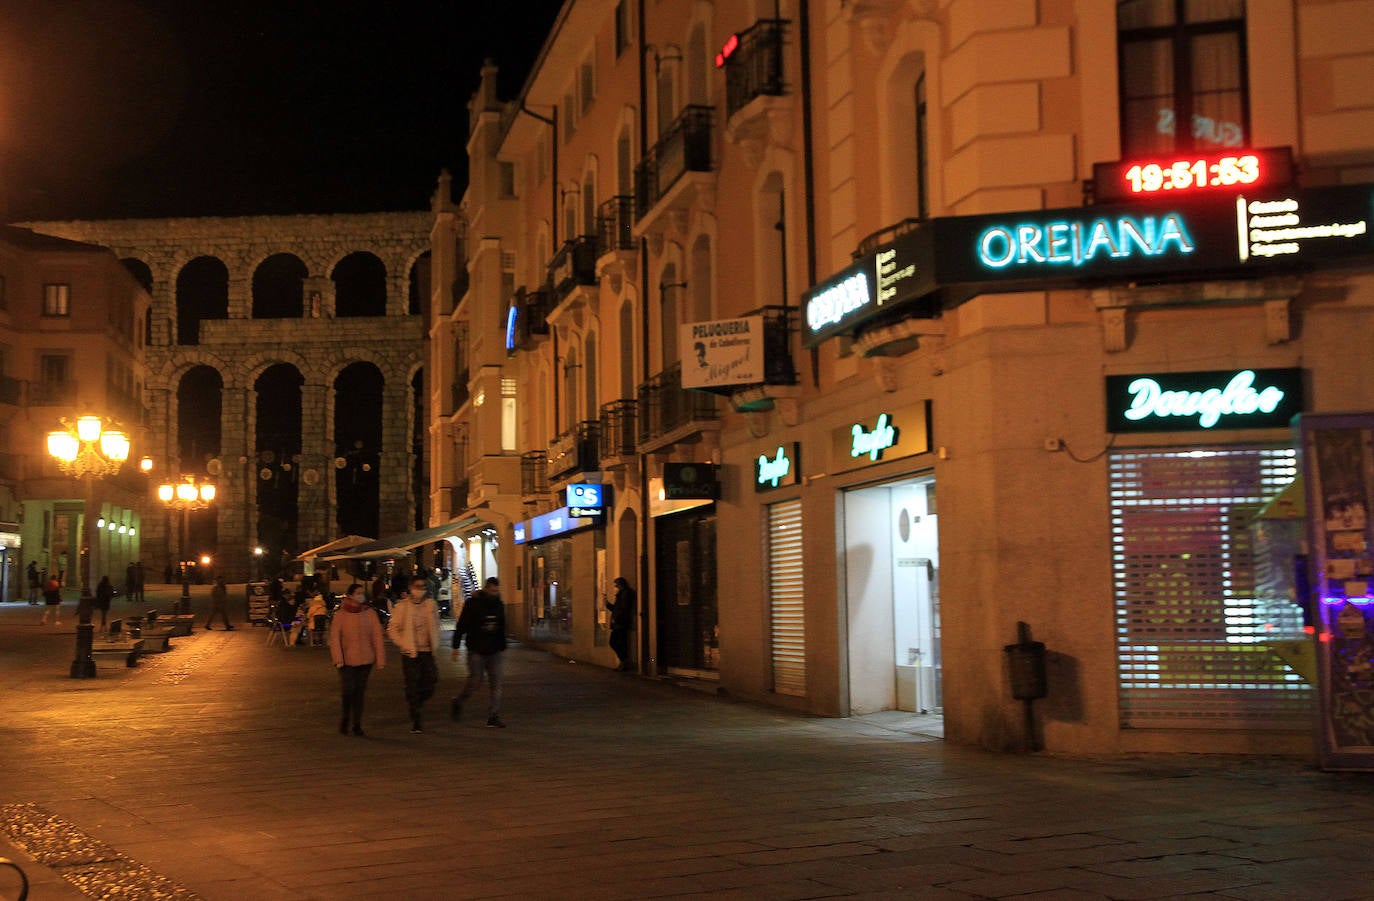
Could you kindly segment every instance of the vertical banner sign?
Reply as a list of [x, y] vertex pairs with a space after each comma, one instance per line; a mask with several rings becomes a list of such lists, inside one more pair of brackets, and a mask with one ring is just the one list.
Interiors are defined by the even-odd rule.
[[1374, 413], [1303, 415], [1299, 422], [1308, 509], [1310, 602], [1317, 640], [1320, 710], [1318, 742], [1321, 766], [1330, 770], [1374, 770], [1374, 590], [1374, 556], [1371, 552], [1370, 509], [1374, 499]]

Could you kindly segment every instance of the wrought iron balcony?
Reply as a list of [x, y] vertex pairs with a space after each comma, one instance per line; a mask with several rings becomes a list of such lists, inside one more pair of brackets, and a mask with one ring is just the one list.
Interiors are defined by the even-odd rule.
[[636, 450], [636, 420], [637, 402], [633, 399], [620, 399], [601, 406], [600, 433], [601, 448], [600, 453], [603, 461], [635, 456]]
[[469, 383], [469, 370], [464, 370], [456, 375], [451, 387], [451, 407], [450, 412], [456, 412], [467, 402], [470, 396]]
[[3, 375], [0, 379], [0, 405], [17, 406], [21, 404], [23, 384], [20, 380]]
[[77, 387], [75, 382], [30, 382], [28, 386], [27, 399], [28, 404], [32, 406], [64, 406], [74, 404], [77, 396]]
[[531, 499], [547, 494], [549, 490], [548, 469], [548, 458], [546, 453], [543, 449], [523, 453], [520, 459], [521, 493], [524, 498]]
[[630, 195], [619, 195], [609, 199], [599, 206], [597, 220], [597, 257], [616, 251], [634, 251], [638, 246], [632, 231], [635, 220], [635, 198]]
[[666, 130], [656, 145], [648, 151], [635, 168], [635, 209], [636, 221], [641, 220], [686, 172], [712, 172], [712, 141], [713, 107], [692, 105], [686, 107], [681, 115]]
[[598, 471], [600, 467], [600, 423], [597, 419], [578, 423], [570, 430], [553, 438], [548, 451], [548, 475], [551, 480], [556, 480], [570, 473]]
[[675, 363], [637, 388], [639, 420], [638, 436], [640, 445], [649, 445], [695, 423], [714, 422], [719, 419], [714, 396], [707, 393], [685, 389], [681, 385], [681, 363]]
[[781, 96], [788, 91], [783, 76], [783, 51], [785, 44], [787, 20], [763, 19], [738, 35], [739, 44], [725, 62], [726, 86], [726, 108], [727, 118], [738, 112], [758, 96]]
[[595, 235], [584, 235], [567, 240], [551, 260], [548, 267], [549, 282], [555, 296], [555, 303], [564, 299], [577, 286], [596, 285], [596, 262], [597, 252]]

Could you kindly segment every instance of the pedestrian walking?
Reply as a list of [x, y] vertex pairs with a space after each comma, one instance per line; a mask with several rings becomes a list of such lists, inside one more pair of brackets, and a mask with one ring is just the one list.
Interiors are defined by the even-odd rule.
[[96, 588], [94, 600], [94, 608], [99, 611], [101, 620], [100, 627], [102, 632], [108, 628], [108, 615], [112, 601], [116, 593], [113, 583], [108, 575], [103, 575]]
[[51, 578], [43, 585], [44, 612], [39, 625], [46, 625], [51, 617], [55, 626], [60, 626], [60, 606], [62, 601], [59, 580]]
[[210, 631], [217, 615], [222, 618], [226, 631], [231, 631], [235, 629], [230, 622], [227, 614], [228, 600], [228, 593], [224, 575], [215, 577], [215, 583], [210, 593], [211, 609], [205, 628]]
[[453, 659], [457, 659], [461, 640], [465, 635], [469, 675], [461, 692], [451, 703], [451, 716], [455, 721], [461, 718], [462, 705], [477, 689], [485, 676], [489, 684], [488, 727], [506, 728], [500, 716], [502, 693], [502, 655], [507, 646], [506, 637], [504, 605], [499, 595], [499, 582], [496, 577], [487, 578], [482, 589], [474, 593], [464, 604], [453, 633], [452, 650]]
[[613, 583], [616, 590], [613, 602], [609, 605], [610, 617], [610, 633], [609, 642], [619, 661], [618, 670], [626, 673], [634, 668], [630, 659], [630, 635], [634, 620], [636, 605], [636, 594], [624, 577], [617, 577]]
[[354, 736], [364, 736], [361, 720], [367, 683], [374, 666], [379, 670], [385, 667], [385, 650], [382, 627], [376, 616], [367, 609], [363, 585], [354, 582], [349, 587], [339, 610], [334, 616], [329, 635], [329, 644], [333, 662], [340, 674], [341, 686], [341, 715], [339, 733], [347, 735], [350, 728]]
[[145, 602], [145, 590], [146, 576], [144, 564], [139, 560], [135, 565], [136, 591], [136, 597], [130, 597], [129, 600], [141, 603]]
[[138, 588], [137, 581], [137, 571], [135, 562], [131, 562], [126, 566], [125, 577], [125, 591], [126, 599], [131, 602], [136, 600]]
[[35, 561], [30, 561], [26, 570], [29, 590], [28, 601], [29, 605], [38, 605], [42, 584], [38, 569]]
[[433, 695], [438, 677], [434, 654], [439, 644], [439, 620], [436, 602], [428, 595], [424, 576], [415, 576], [410, 580], [407, 594], [394, 604], [387, 633], [392, 642], [401, 650], [405, 692], [413, 733], [422, 733], [422, 707]]

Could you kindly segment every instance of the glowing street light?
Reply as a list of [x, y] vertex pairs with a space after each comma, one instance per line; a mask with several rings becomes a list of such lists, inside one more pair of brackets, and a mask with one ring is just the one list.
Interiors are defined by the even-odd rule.
[[182, 515], [181, 540], [179, 558], [182, 589], [180, 613], [190, 613], [189, 569], [186, 564], [189, 547], [189, 517], [192, 510], [204, 509], [216, 499], [216, 487], [213, 483], [197, 482], [194, 476], [182, 476], [182, 481], [175, 483], [164, 483], [157, 488], [157, 498], [170, 509], [180, 508]]
[[116, 523], [97, 522], [95, 480], [115, 475], [128, 458], [131, 446], [128, 434], [98, 415], [86, 414], [73, 421], [61, 419], [62, 428], [47, 433], [46, 450], [57, 463], [61, 471], [84, 482], [85, 494], [82, 521], [82, 549], [80, 566], [81, 596], [78, 608], [77, 647], [70, 674], [74, 678], [92, 678], [97, 674], [91, 651], [93, 639], [91, 577], [98, 548], [97, 529], [116, 530]]

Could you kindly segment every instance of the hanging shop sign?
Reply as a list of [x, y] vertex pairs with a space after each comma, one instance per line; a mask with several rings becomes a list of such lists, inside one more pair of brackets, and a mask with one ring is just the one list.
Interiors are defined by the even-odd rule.
[[1095, 196], [1099, 202], [1125, 201], [1152, 197], [1177, 199], [1181, 196], [1220, 193], [1232, 194], [1252, 188], [1269, 188], [1291, 184], [1294, 179], [1293, 155], [1290, 146], [1250, 150], [1228, 149], [1212, 153], [1189, 156], [1165, 156], [1093, 164], [1093, 181]]
[[919, 226], [916, 231], [909, 232], [880, 247], [805, 295], [803, 302], [803, 345], [812, 348], [830, 336], [850, 331], [859, 323], [885, 313], [889, 313], [929, 294], [935, 289], [932, 236], [927, 226]]
[[679, 359], [683, 361], [681, 367], [682, 387], [687, 388], [711, 388], [762, 383], [764, 379], [764, 325], [762, 316], [751, 316], [735, 319], [719, 320], [684, 324], [679, 327]]
[[[1209, 185], [1195, 193], [1172, 190], [1122, 203], [932, 219], [866, 256], [804, 297], [803, 343], [810, 348], [833, 335], [851, 332], [881, 315], [905, 308], [908, 315], [935, 316], [928, 296], [941, 289], [948, 305], [978, 294], [1124, 283], [1152, 279], [1232, 278], [1337, 266], [1374, 265], [1374, 239], [1368, 223], [1374, 212], [1374, 184], [1311, 188], [1286, 187], [1269, 183], [1261, 174], [1268, 171], [1275, 183], [1285, 178], [1281, 162], [1271, 162], [1267, 171], [1261, 162], [1253, 184]], [[1200, 162], [1209, 174], [1214, 163], [1206, 156], [1184, 166], [1192, 172]], [[878, 284], [880, 259], [890, 281]]]
[[541, 540], [580, 530], [601, 524], [601, 519], [592, 517], [573, 517], [567, 507], [563, 507], [551, 512], [514, 525], [514, 543], [518, 545]]
[[566, 489], [567, 508], [571, 517], [578, 518], [603, 516], [609, 503], [610, 485], [595, 483], [570, 483]]
[[665, 463], [663, 477], [664, 499], [669, 500], [719, 500], [721, 489], [717, 466], [709, 463]]
[[520, 336], [518, 331], [521, 312], [520, 307], [513, 301], [508, 307], [506, 317], [504, 335], [505, 333], [505, 348], [508, 354], [513, 353], [518, 349]]
[[884, 411], [864, 420], [852, 422], [832, 431], [833, 467], [839, 470], [854, 468], [927, 452], [931, 449], [930, 418], [930, 401], [916, 405], [891, 411]]
[[789, 444], [778, 444], [775, 449], [767, 453], [761, 453], [755, 459], [753, 468], [754, 474], [754, 488], [756, 492], [768, 491], [781, 486], [800, 483], [800, 445], [796, 441]]
[[1107, 431], [1111, 433], [1201, 431], [1239, 429], [1286, 428], [1302, 408], [1302, 369], [1253, 369], [1108, 376], [1106, 380]]

